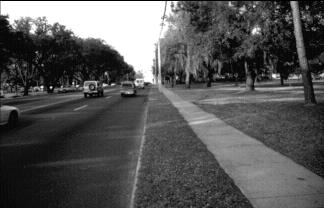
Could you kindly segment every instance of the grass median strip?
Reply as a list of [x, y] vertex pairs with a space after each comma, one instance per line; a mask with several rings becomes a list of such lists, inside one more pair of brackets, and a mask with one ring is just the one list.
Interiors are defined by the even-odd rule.
[[145, 136], [146, 138], [142, 153], [141, 164], [139, 175], [134, 207], [252, 207], [249, 202], [235, 185], [231, 178], [224, 172], [214, 157], [187, 124], [179, 113], [166, 98], [154, 88], [151, 97], [149, 106], [147, 124]]

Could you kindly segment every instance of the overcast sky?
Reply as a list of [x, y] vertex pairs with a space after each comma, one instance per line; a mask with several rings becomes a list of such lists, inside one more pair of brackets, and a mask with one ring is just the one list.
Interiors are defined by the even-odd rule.
[[[65, 26], [73, 31], [75, 35], [84, 38], [90, 37], [103, 39], [110, 45], [114, 47], [124, 58], [127, 63], [133, 65], [135, 71], [142, 71], [145, 76], [145, 80], [152, 82], [151, 71], [154, 55], [154, 43], [157, 42], [160, 29], [161, 18], [164, 10], [165, 1], [132, 1], [128, 2], [118, 1], [115, 2], [111, 1], [87, 1], [78, 2], [76, 1], [62, 1], [58, 2], [52, 1], [20, 1], [22, 2], [1, 1], [1, 14], [5, 15], [9, 15], [10, 22], [13, 23], [13, 20], [28, 16], [34, 18], [46, 16], [50, 24], [57, 22]], [[168, 2], [168, 12], [170, 9], [170, 2]]]

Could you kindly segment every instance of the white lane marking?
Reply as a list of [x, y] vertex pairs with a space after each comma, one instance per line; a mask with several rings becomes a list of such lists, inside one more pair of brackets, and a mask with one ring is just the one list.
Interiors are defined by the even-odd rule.
[[[68, 99], [61, 101], [49, 104], [42, 105], [34, 107], [28, 109], [22, 110], [19, 112], [23, 113], [39, 109], [55, 105], [60, 104], [74, 100], [77, 98], [78, 98], [81, 96], [78, 94], [75, 95], [74, 94], [72, 99]], [[105, 92], [109, 92], [114, 91], [119, 89], [108, 89], [110, 90], [105, 90]], [[63, 97], [71, 97], [71, 95], [66, 95], [64, 96], [60, 96]]]
[[37, 106], [29, 109], [23, 110], [21, 110], [21, 113], [23, 113], [34, 110], [44, 108], [46, 107], [55, 105], [60, 104], [74, 100], [75, 100], [75, 98], [73, 99], [64, 100], [62, 101], [53, 103], [44, 105]]
[[107, 96], [106, 99], [108, 99], [112, 97], [113, 96]]
[[73, 111], [77, 111], [87, 107], [89, 105], [84, 105], [80, 107], [74, 109]]
[[7, 143], [0, 144], [0, 148], [11, 147], [23, 146], [30, 145], [40, 144], [43, 142], [39, 141], [28, 141], [24, 142], [10, 143], [5, 144]]
[[27, 165], [26, 167], [27, 167], [46, 168], [47, 167], [58, 167], [74, 165], [87, 165], [95, 163], [106, 163], [106, 162], [119, 159], [119, 157], [115, 156], [111, 156], [113, 157], [105, 157], [89, 158], [73, 159], [69, 160], [55, 161], [40, 163]]

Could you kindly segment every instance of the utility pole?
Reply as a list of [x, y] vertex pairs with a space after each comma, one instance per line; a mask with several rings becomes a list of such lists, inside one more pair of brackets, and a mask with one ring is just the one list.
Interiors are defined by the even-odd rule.
[[159, 37], [157, 46], [158, 48], [158, 86], [160, 91], [161, 89], [161, 84], [162, 86], [161, 77], [162, 77], [161, 74], [161, 61], [160, 46], [160, 39]]
[[160, 92], [161, 90], [162, 85], [161, 66], [161, 59], [160, 46], [161, 34], [163, 29], [165, 16], [167, 4], [167, 1], [165, 1], [165, 5], [164, 12], [162, 18], [161, 28], [159, 36], [157, 45], [158, 49], [158, 86]]
[[158, 84], [158, 44], [156, 44], [155, 47], [155, 52], [154, 50], [155, 54], [155, 64], [154, 68], [155, 66], [154, 75], [154, 83], [157, 84]]

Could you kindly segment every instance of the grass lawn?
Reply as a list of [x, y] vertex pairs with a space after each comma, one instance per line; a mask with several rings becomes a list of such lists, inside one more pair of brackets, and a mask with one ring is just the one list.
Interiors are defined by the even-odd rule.
[[194, 133], [179, 113], [165, 97], [158, 93], [156, 89], [151, 89], [153, 93], [150, 98], [147, 124], [139, 174], [138, 183], [135, 199], [135, 207], [194, 207], [252, 207], [249, 202], [236, 186], [232, 180], [222, 169], [212, 154], [208, 151], [206, 147]]
[[256, 86], [256, 92], [247, 92], [242, 88], [231, 85], [218, 85], [214, 86], [210, 89], [205, 89], [201, 87], [190, 90], [185, 90], [180, 87], [173, 89], [177, 94], [186, 99], [194, 102], [207, 112], [212, 113], [230, 125], [255, 138], [271, 148], [285, 155], [319, 175], [324, 177], [324, 83], [314, 83], [316, 97], [318, 104], [312, 107], [304, 107], [303, 87], [296, 85], [288, 85], [284, 87], [268, 84]]

